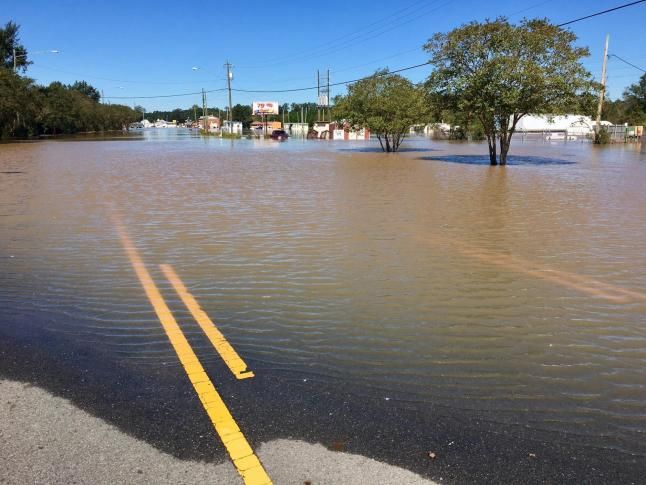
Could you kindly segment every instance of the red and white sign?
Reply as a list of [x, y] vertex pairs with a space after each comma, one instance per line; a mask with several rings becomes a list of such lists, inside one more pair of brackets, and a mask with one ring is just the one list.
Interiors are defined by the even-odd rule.
[[253, 102], [252, 107], [252, 111], [254, 115], [269, 115], [273, 114], [278, 115], [279, 113], [279, 104], [276, 102], [270, 101], [268, 102]]

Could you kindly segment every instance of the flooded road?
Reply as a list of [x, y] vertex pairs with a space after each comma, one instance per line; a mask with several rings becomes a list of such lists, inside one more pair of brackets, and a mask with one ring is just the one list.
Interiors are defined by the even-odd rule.
[[[0, 373], [42, 383], [45, 370], [19, 363], [22, 354], [47, 356], [59, 377], [48, 387], [77, 397], [108, 389], [103, 399], [123, 404], [140, 391], [138, 379], [159, 379], [162, 384], [145, 389], [180, 412], [199, 413], [199, 408], [166, 385], [182, 377], [180, 364], [125, 255], [114, 220], [118, 217], [203, 364], [224, 375], [219, 358], [159, 266], [169, 264], [256, 376], [262, 400], [239, 410], [245, 421], [256, 420], [257, 439], [287, 435], [330, 444], [336, 434], [347, 449], [396, 463], [431, 477], [464, 482], [496, 478], [504, 482], [517, 481], [497, 468], [508, 459], [526, 482], [636, 481], [646, 469], [646, 256], [646, 158], [632, 147], [595, 148], [586, 143], [514, 143], [509, 167], [488, 167], [485, 146], [412, 140], [400, 154], [381, 154], [371, 144], [290, 140], [286, 143], [201, 139], [179, 129], [122, 139], [98, 141], [55, 141], [0, 145], [0, 339], [5, 357]], [[164, 419], [129, 401], [132, 417], [117, 417], [88, 397], [93, 412], [126, 428]], [[177, 426], [181, 447], [166, 446], [180, 456], [191, 455], [190, 426]], [[540, 465], [523, 463], [532, 447], [557, 450]], [[376, 412], [387, 432], [397, 432], [406, 445], [383, 444], [392, 439], [374, 430]], [[447, 461], [429, 466], [425, 451], [438, 446]], [[293, 399], [309, 411], [286, 417]], [[248, 380], [241, 395], [254, 399], [253, 380]], [[227, 396], [237, 402], [236, 386], [224, 382]], [[77, 378], [77, 370], [95, 385], [87, 387]], [[509, 455], [513, 446], [523, 450], [523, 459]], [[474, 450], [488, 450], [492, 463]]]

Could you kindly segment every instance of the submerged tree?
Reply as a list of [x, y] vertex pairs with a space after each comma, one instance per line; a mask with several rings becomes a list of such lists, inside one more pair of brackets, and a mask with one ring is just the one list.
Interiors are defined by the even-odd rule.
[[512, 136], [520, 119], [527, 114], [563, 114], [580, 103], [581, 96], [593, 91], [595, 85], [579, 60], [589, 55], [588, 49], [574, 46], [575, 34], [541, 19], [521, 21], [520, 25], [511, 25], [505, 17], [482, 23], [472, 22], [447, 33], [436, 33], [423, 47], [431, 56], [431, 62], [436, 68], [425, 83], [432, 98], [443, 107], [459, 112], [472, 113], [481, 123], [488, 141], [490, 165], [497, 165], [497, 141], [500, 147], [500, 164], [505, 165]]
[[349, 86], [347, 96], [336, 97], [333, 115], [335, 119], [345, 121], [355, 128], [368, 128], [377, 136], [383, 151], [396, 153], [412, 125], [425, 121], [429, 110], [423, 91], [404, 77], [390, 73], [385, 69], [376, 72], [373, 76], [359, 81]]

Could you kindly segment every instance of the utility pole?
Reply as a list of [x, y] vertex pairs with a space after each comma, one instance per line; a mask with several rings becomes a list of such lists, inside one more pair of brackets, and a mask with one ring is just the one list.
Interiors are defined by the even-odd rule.
[[318, 68], [317, 70], [317, 121], [321, 121], [320, 116], [320, 76]]
[[609, 34], [607, 34], [605, 44], [604, 54], [602, 68], [602, 77], [601, 81], [602, 87], [600, 93], [597, 113], [596, 122], [596, 128], [595, 133], [598, 138], [600, 131], [600, 127], [601, 117], [606, 88], [606, 72], [608, 56], [609, 38]]
[[202, 121], [203, 119], [202, 128], [204, 130], [206, 130], [207, 117], [206, 116], [206, 94], [204, 90], [204, 88], [202, 88], [202, 100], [203, 116]]
[[16, 50], [17, 49], [13, 48], [13, 69], [15, 73], [17, 69], [17, 67]]
[[233, 75], [231, 71], [232, 66], [227, 59], [227, 61], [224, 66], [226, 67], [227, 73], [227, 79], [228, 95], [229, 107], [228, 118], [230, 125], [230, 129], [232, 129], [232, 99], [231, 86], [231, 82]]
[[326, 103], [328, 114], [328, 121], [332, 122], [331, 121], [331, 117], [329, 101], [330, 97], [330, 71], [328, 68], [327, 73], [327, 77], [326, 98]]

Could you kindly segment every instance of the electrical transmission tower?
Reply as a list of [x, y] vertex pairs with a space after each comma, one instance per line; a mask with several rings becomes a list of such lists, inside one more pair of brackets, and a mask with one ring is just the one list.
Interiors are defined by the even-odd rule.
[[320, 70], [317, 70], [317, 121], [331, 121], [330, 108], [330, 72], [328, 68], [323, 84], [321, 82]]

